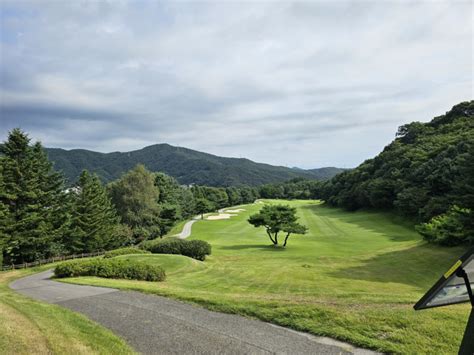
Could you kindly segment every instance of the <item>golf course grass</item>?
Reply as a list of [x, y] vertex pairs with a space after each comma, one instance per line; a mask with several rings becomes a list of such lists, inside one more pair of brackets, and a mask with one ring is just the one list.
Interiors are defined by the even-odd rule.
[[133, 254], [131, 255], [125, 255], [117, 257], [117, 259], [137, 261], [138, 262], [145, 262], [152, 265], [158, 265], [162, 266], [168, 276], [178, 273], [184, 273], [194, 271], [207, 268], [204, 262], [193, 259], [185, 256], [179, 255], [157, 254]]
[[411, 354], [431, 353], [442, 354], [457, 353], [468, 315], [469, 305], [461, 305], [415, 312], [412, 306], [424, 293], [456, 260], [463, 248], [448, 248], [429, 245], [423, 242], [410, 223], [390, 214], [371, 212], [349, 212], [327, 207], [317, 201], [266, 201], [266, 203], [282, 203], [297, 207], [300, 222], [310, 228], [306, 235], [291, 235], [286, 249], [272, 246], [263, 228], [255, 228], [247, 223], [247, 217], [261, 208], [261, 203], [243, 206], [244, 211], [226, 220], [200, 220], [193, 225], [191, 239], [207, 240], [212, 246], [212, 254], [203, 264], [179, 261], [162, 255], [135, 255], [122, 258], [138, 258], [163, 265], [167, 273], [167, 281], [160, 283], [103, 279], [88, 277], [69, 279], [68, 282], [116, 287], [165, 295], [200, 304], [210, 309], [250, 316], [295, 329], [348, 341], [356, 345], [385, 352]]
[[0, 354], [126, 354], [134, 354], [133, 350], [120, 338], [116, 336], [110, 331], [81, 315], [56, 305], [53, 305], [35, 301], [19, 294], [9, 288], [8, 284], [14, 280], [52, 267], [52, 264], [40, 268], [8, 271], [10, 272], [0, 272]]

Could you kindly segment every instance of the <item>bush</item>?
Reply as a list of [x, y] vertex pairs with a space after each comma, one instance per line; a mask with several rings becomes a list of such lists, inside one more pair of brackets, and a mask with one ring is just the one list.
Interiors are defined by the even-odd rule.
[[206, 255], [211, 255], [211, 245], [205, 241], [197, 240], [190, 240], [174, 238], [167, 238], [165, 239], [161, 239], [148, 242], [143, 244], [144, 248], [156, 254], [177, 254], [187, 256], [199, 260], [205, 260]]
[[158, 239], [144, 243], [143, 246], [146, 250], [156, 254], [182, 254], [183, 247], [186, 242], [186, 240], [175, 238], [167, 238], [165, 239]]
[[104, 254], [104, 258], [111, 258], [122, 255], [135, 254], [147, 254], [151, 253], [149, 251], [136, 248], [132, 247], [124, 247], [126, 248], [121, 248], [109, 251]]
[[206, 255], [210, 255], [211, 253], [211, 245], [208, 243], [204, 241], [198, 240], [189, 240], [185, 245], [185, 247], [183, 251], [183, 255], [199, 260], [205, 260]]
[[457, 206], [453, 206], [445, 213], [432, 218], [428, 223], [424, 223], [416, 227], [417, 231], [423, 236], [423, 238], [429, 242], [447, 246], [453, 246], [465, 244], [474, 244], [474, 237], [468, 237], [465, 232], [466, 226], [471, 215], [472, 211], [468, 209], [461, 208]]
[[106, 278], [129, 279], [133, 280], [154, 281], [163, 281], [165, 278], [165, 272], [162, 267], [132, 260], [108, 259], [93, 259], [91, 260], [75, 260], [62, 263], [57, 266], [54, 271], [56, 277], [60, 278], [82, 276], [94, 276]]

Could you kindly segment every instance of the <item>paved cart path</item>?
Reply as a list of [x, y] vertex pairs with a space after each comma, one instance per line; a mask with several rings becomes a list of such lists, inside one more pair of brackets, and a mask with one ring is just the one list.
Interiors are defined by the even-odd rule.
[[[181, 232], [177, 234], [174, 235], [174, 237], [177, 237], [181, 239], [185, 239], [189, 237], [191, 234], [192, 230], [192, 226], [196, 221], [201, 220], [201, 216], [199, 215], [194, 217], [193, 218], [193, 219], [185, 223]], [[218, 209], [218, 213], [222, 214], [228, 208]]]
[[173, 235], [181, 239], [185, 239], [191, 235], [192, 227], [192, 226], [196, 221], [200, 219], [200, 218], [198, 215], [191, 220], [185, 223], [182, 230], [179, 234]]
[[53, 271], [49, 270], [14, 281], [10, 287], [25, 295], [45, 302], [57, 304], [81, 313], [108, 328], [123, 338], [139, 352], [146, 354], [276, 354], [345, 354], [349, 353], [364, 354], [373, 354], [373, 352], [356, 348], [350, 345], [327, 338], [314, 336], [280, 327], [267, 323], [238, 316], [209, 311], [203, 308], [163, 297], [107, 288], [67, 284], [50, 280]]

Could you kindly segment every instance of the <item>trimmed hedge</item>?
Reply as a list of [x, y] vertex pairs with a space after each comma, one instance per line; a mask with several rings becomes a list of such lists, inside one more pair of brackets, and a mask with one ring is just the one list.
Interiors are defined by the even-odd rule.
[[168, 238], [164, 239], [159, 239], [142, 244], [145, 249], [157, 254], [178, 254], [190, 257], [201, 261], [205, 260], [206, 256], [211, 254], [211, 245], [205, 241], [199, 240], [190, 240], [174, 238]]
[[135, 254], [147, 254], [151, 253], [149, 251], [136, 248], [132, 247], [123, 247], [125, 248], [121, 248], [109, 251], [104, 254], [104, 258], [111, 258], [122, 255]]
[[162, 267], [132, 260], [110, 259], [93, 259], [91, 260], [75, 260], [62, 263], [56, 266], [54, 272], [56, 277], [60, 278], [80, 276], [94, 276], [106, 278], [129, 279], [133, 280], [154, 281], [161, 281], [165, 280], [165, 272]]
[[183, 246], [187, 241], [181, 239], [175, 238], [168, 238], [164, 239], [157, 239], [150, 241], [143, 244], [143, 248], [153, 253], [164, 254], [182, 254]]

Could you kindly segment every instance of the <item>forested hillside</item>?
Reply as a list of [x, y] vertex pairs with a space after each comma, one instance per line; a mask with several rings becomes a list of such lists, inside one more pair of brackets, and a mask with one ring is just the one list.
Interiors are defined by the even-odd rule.
[[393, 209], [404, 215], [415, 218], [420, 222], [430, 222], [419, 227], [419, 231], [428, 239], [444, 244], [455, 244], [474, 241], [473, 231], [474, 185], [474, 100], [456, 105], [444, 115], [435, 118], [429, 123], [414, 122], [400, 127], [396, 135], [396, 139], [374, 158], [366, 161], [354, 170], [343, 172], [324, 184], [321, 190], [321, 196], [331, 204], [353, 210], [362, 208]]
[[138, 164], [143, 164], [152, 172], [163, 172], [175, 178], [182, 184], [192, 184], [214, 186], [228, 186], [245, 185], [256, 186], [261, 184], [284, 181], [298, 177], [304, 177], [308, 179], [319, 179], [323, 180], [331, 177], [340, 172], [340, 169], [334, 168], [313, 169], [309, 171], [259, 163], [246, 159], [226, 158], [166, 144], [156, 144], [136, 151], [124, 152], [103, 153], [79, 149], [69, 150], [51, 148], [47, 149], [49, 159], [54, 162], [55, 168], [63, 172], [67, 180], [71, 183], [75, 181], [83, 169], [96, 173], [104, 182], [109, 182], [118, 178], [126, 171], [131, 169]]

